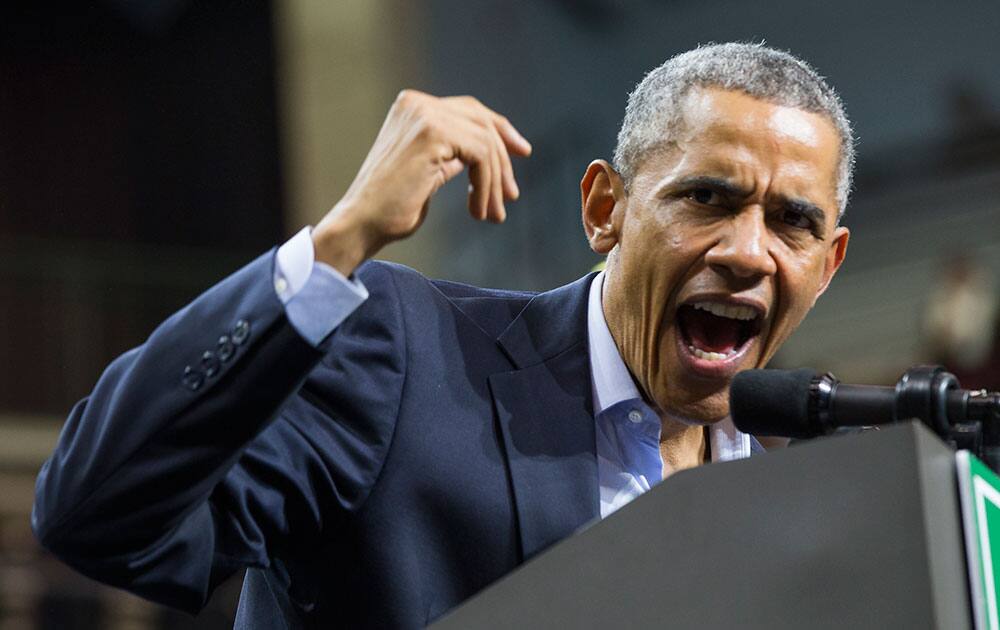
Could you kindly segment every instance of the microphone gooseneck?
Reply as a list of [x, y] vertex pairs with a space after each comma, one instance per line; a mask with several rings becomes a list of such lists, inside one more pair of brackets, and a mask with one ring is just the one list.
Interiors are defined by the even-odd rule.
[[959, 447], [973, 450], [991, 465], [1000, 463], [1000, 393], [960, 389], [958, 379], [939, 366], [916, 366], [906, 371], [894, 387], [844, 384], [829, 373], [822, 374], [810, 369], [784, 370], [767, 369], [747, 370], [736, 375], [730, 388], [730, 409], [735, 424], [742, 431], [757, 435], [776, 435], [795, 438], [810, 438], [828, 434], [840, 427], [878, 425], [919, 419], [942, 437]]

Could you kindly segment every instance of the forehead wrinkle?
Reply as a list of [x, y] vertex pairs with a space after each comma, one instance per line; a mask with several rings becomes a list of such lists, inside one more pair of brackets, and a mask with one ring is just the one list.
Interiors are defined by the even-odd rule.
[[[823, 209], [825, 214], [832, 214], [836, 217], [839, 211], [836, 200], [836, 180], [832, 177], [817, 182], [817, 177], [822, 178], [822, 174], [817, 174], [812, 165], [806, 160], [787, 160], [776, 169], [773, 176], [775, 181], [779, 183], [784, 195], [790, 199], [800, 199]], [[814, 190], [820, 194], [809, 194]]]
[[[702, 175], [722, 177], [731, 181], [741, 188], [750, 190], [752, 194], [762, 192], [762, 198], [769, 199], [772, 195], [779, 199], [797, 199], [822, 208], [829, 213], [826, 197], [835, 198], [834, 180], [818, 181], [815, 166], [809, 159], [815, 154], [815, 149], [808, 149], [800, 144], [796, 147], [790, 147], [794, 142], [783, 143], [774, 138], [766, 141], [775, 145], [773, 150], [754, 147], [749, 143], [734, 140], [730, 143], [705, 144], [712, 149], [706, 152], [701, 164], [692, 164], [693, 172], [684, 175]], [[808, 191], [818, 186], [823, 190], [822, 201]]]
[[[665, 138], [659, 149], [645, 160], [649, 175], [657, 173], [652, 182], [654, 191], [659, 191], [682, 179], [704, 176], [726, 179], [741, 188], [751, 190], [751, 195], [767, 199], [772, 188], [786, 198], [797, 198], [826, 209], [829, 205], [827, 197], [835, 198], [836, 164], [831, 164], [830, 181], [822, 181], [816, 171], [816, 157], [828, 135], [833, 132], [831, 125], [817, 115], [801, 110], [773, 105], [741, 111], [733, 107], [732, 101], [717, 102], [719, 91], [701, 89], [692, 91], [683, 99], [680, 120], [671, 138]], [[759, 100], [743, 95], [737, 96], [760, 104]], [[817, 121], [827, 126], [816, 128]], [[667, 173], [661, 169], [669, 164]]]
[[[771, 140], [768, 147], [772, 153], [797, 154], [796, 144], [804, 151], [808, 145], [812, 150], [828, 153], [824, 146], [829, 143], [834, 147], [831, 186], [838, 215], [842, 213], [849, 189], [853, 164], [853, 143], [843, 135], [844, 130], [835, 116], [796, 105], [783, 104], [781, 99], [762, 98], [736, 88], [727, 88], [713, 84], [694, 84], [676, 95], [672, 111], [664, 116], [669, 122], [663, 130], [668, 141], [693, 140], [714, 127], [713, 131], [721, 136], [738, 134], [740, 126], [757, 126], [779, 136], [784, 142]], [[643, 160], [636, 160], [634, 168], [622, 172], [626, 177], [626, 191], [631, 188], [630, 183], [639, 173]], [[770, 106], [770, 112], [757, 108], [741, 107], [741, 101]], [[845, 122], [848, 135], [850, 125]], [[623, 142], [619, 134], [619, 146]]]
[[715, 178], [725, 180], [735, 187], [747, 192], [747, 196], [752, 195], [760, 186], [758, 175], [762, 170], [755, 155], [744, 147], [726, 147], [727, 152], [732, 151], [736, 154], [725, 154], [714, 151], [693, 153], [690, 157], [694, 160], [682, 160], [678, 166], [682, 167], [677, 174], [677, 179], [686, 179], [700, 177]]

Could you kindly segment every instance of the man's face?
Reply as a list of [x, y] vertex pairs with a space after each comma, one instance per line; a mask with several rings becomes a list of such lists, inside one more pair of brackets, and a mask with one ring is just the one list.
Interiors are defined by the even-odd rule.
[[619, 187], [609, 221], [617, 249], [609, 259], [602, 303], [609, 327], [628, 367], [654, 405], [671, 416], [696, 422], [712, 422], [728, 415], [728, 385], [737, 371], [764, 366], [805, 316], [842, 261], [848, 237], [847, 228], [837, 227], [836, 187], [840, 144], [834, 125], [821, 115], [762, 101], [738, 92], [715, 89], [695, 89], [684, 99], [681, 128], [675, 143], [649, 154], [637, 170], [628, 196]]

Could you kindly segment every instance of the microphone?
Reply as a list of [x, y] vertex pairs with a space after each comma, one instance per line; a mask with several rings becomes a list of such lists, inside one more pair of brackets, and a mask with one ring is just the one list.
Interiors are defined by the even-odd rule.
[[730, 388], [730, 409], [734, 423], [741, 431], [756, 435], [810, 438], [828, 434], [838, 427], [879, 425], [914, 419], [922, 420], [945, 439], [956, 439], [956, 432], [967, 432], [966, 424], [978, 422], [988, 441], [1000, 428], [1000, 393], [959, 389], [958, 379], [939, 366], [917, 366], [905, 372], [895, 387], [844, 384], [831, 374], [821, 374], [811, 369], [784, 370], [772, 369], [747, 370], [736, 374]]

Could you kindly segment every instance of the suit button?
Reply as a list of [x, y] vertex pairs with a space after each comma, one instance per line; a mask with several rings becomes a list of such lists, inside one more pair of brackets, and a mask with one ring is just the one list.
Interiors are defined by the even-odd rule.
[[250, 325], [248, 321], [244, 319], [237, 320], [237, 322], [231, 334], [232, 341], [237, 345], [241, 345], [246, 341], [249, 336], [250, 330]]
[[218, 339], [217, 356], [222, 362], [226, 362], [232, 357], [235, 352], [235, 347], [228, 335], [223, 335]]
[[192, 391], [196, 391], [201, 388], [204, 382], [204, 376], [202, 372], [194, 369], [190, 366], [186, 366], [184, 370], [183, 381], [184, 385]]
[[220, 366], [220, 362], [212, 351], [207, 351], [202, 355], [201, 366], [208, 378], [212, 377], [218, 373]]

